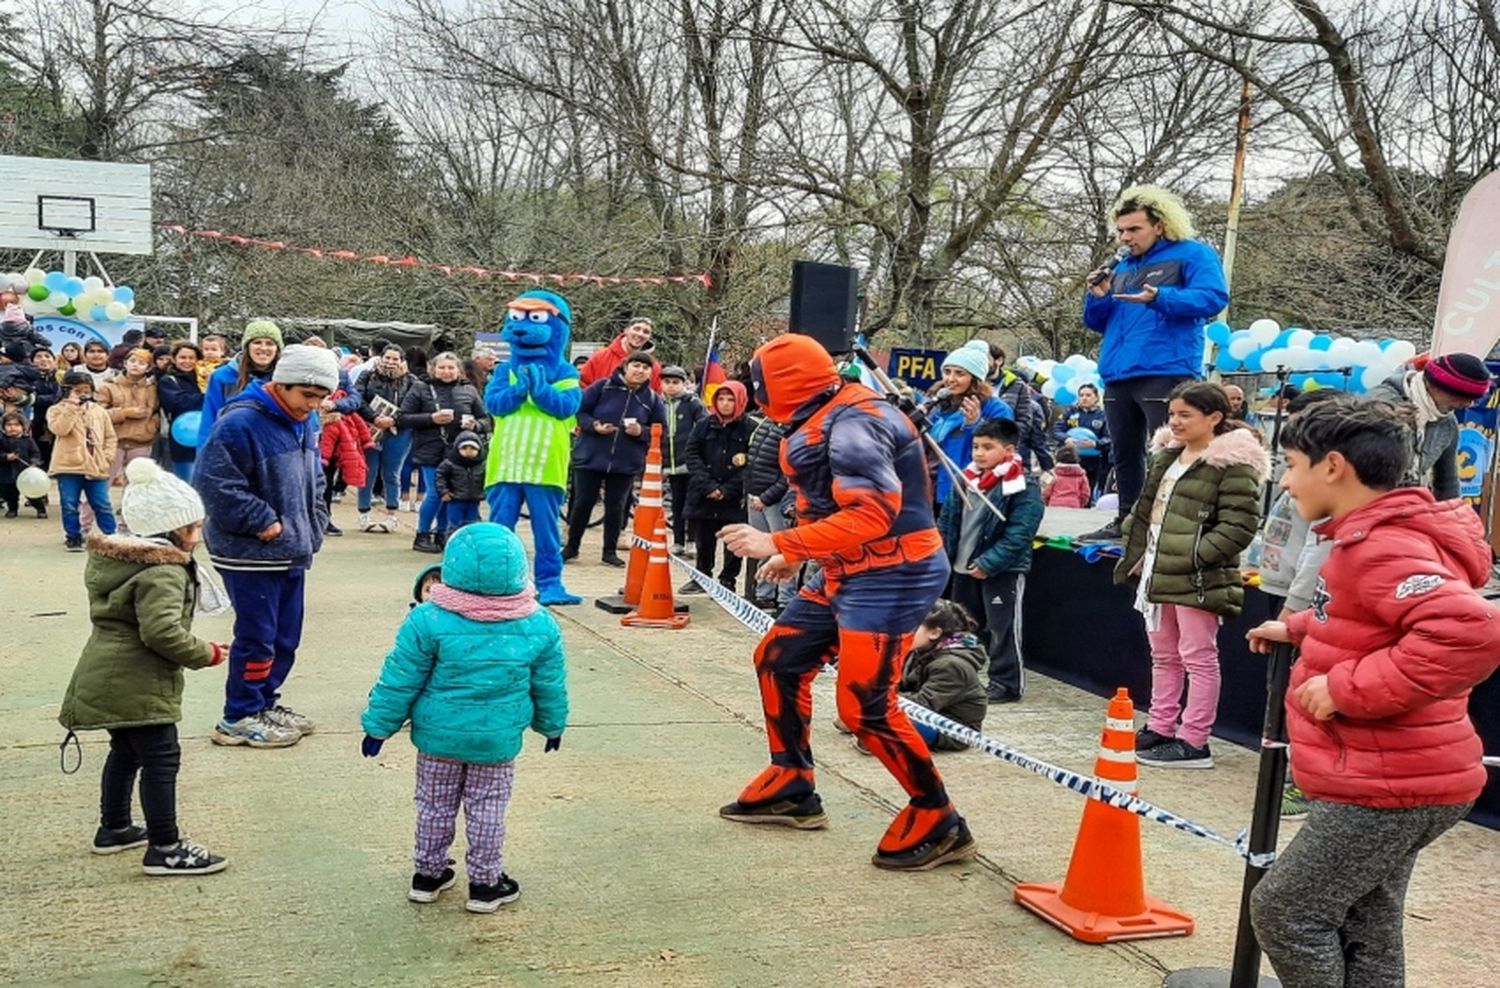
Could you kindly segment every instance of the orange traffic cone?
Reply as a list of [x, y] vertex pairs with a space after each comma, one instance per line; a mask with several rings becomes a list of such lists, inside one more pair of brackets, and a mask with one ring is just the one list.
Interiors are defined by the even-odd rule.
[[[654, 535], [658, 519], [664, 519], [663, 482], [661, 444], [663, 426], [654, 423], [651, 427], [651, 440], [641, 485], [638, 505], [634, 516], [632, 545], [629, 554], [624, 588], [620, 594], [597, 598], [595, 606], [610, 613], [624, 614], [634, 610], [639, 603], [649, 561], [649, 550], [641, 545], [642, 541], [649, 543]], [[687, 604], [678, 604], [677, 610], [684, 612], [688, 611]]]
[[622, 626], [679, 629], [688, 625], [690, 616], [675, 612], [670, 567], [667, 555], [665, 521], [658, 513], [655, 529], [650, 544], [649, 556], [640, 604], [636, 610], [621, 618]]
[[[1014, 900], [1082, 942], [1097, 943], [1191, 934], [1195, 926], [1193, 918], [1146, 895], [1144, 888], [1139, 816], [1093, 799], [1087, 801], [1064, 884], [1023, 883], [1017, 886]], [[1111, 787], [1136, 793], [1137, 767], [1135, 761], [1133, 707], [1127, 690], [1120, 688], [1110, 702], [1095, 769], [1096, 776]]]

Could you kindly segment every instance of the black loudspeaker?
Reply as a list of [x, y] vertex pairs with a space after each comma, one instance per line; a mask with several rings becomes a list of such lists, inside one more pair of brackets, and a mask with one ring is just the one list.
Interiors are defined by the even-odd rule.
[[846, 353], [852, 350], [857, 323], [858, 297], [858, 270], [854, 268], [806, 261], [796, 261], [792, 271], [789, 325], [790, 331], [813, 337], [832, 354]]

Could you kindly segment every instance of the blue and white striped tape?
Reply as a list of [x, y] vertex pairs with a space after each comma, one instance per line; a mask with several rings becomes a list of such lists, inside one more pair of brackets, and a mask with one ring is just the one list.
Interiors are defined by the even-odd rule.
[[[1243, 830], [1233, 839], [1095, 778], [1077, 773], [1033, 757], [1000, 741], [936, 713], [905, 698], [900, 698], [900, 706], [910, 719], [928, 726], [971, 747], [1063, 786], [1081, 795], [1234, 850], [1239, 856], [1258, 868], [1269, 868], [1276, 858], [1275, 852], [1251, 853], [1248, 847], [1248, 830]], [[752, 603], [677, 556], [668, 554], [670, 561], [688, 575], [722, 608], [748, 629], [760, 636], [765, 636], [775, 620]], [[638, 538], [635, 542], [643, 547], [649, 544]], [[836, 668], [830, 665], [824, 671]]]

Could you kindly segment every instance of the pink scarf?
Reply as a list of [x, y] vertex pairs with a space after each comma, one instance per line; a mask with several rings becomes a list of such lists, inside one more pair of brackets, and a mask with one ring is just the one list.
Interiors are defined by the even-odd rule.
[[429, 600], [442, 609], [480, 622], [497, 622], [521, 618], [536, 612], [539, 608], [535, 591], [529, 587], [518, 594], [494, 596], [470, 593], [438, 582], [430, 589]]
[[1007, 496], [1022, 492], [1026, 486], [1025, 468], [1022, 459], [1017, 455], [989, 470], [981, 471], [973, 461], [964, 469], [964, 476], [969, 486], [987, 494], [999, 482], [1003, 496]]

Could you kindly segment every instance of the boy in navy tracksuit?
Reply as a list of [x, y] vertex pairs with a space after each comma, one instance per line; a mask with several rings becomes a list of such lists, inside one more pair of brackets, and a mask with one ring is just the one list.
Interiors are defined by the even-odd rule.
[[[973, 434], [974, 460], [964, 472], [969, 498], [956, 483], [938, 520], [944, 546], [953, 568], [952, 599], [977, 616], [983, 615], [987, 627], [989, 664], [987, 698], [992, 704], [1018, 701], [1024, 692], [1021, 623], [1026, 574], [1031, 568], [1033, 541], [1045, 510], [1040, 488], [1019, 456], [1020, 430], [1015, 421], [998, 419], [981, 422]], [[998, 515], [980, 502], [982, 497], [999, 510]]]
[[321, 546], [328, 517], [322, 494], [323, 476], [315, 410], [338, 385], [338, 366], [331, 350], [295, 345], [284, 349], [269, 382], [256, 381], [225, 405], [198, 454], [193, 480], [208, 510], [204, 533], [212, 562], [222, 575], [236, 612], [224, 714], [210, 739], [219, 744], [282, 748], [296, 743], [315, 728], [311, 720], [278, 703], [279, 690], [291, 670], [302, 631], [306, 571]]
[[677, 366], [667, 366], [661, 372], [662, 396], [666, 411], [662, 445], [663, 474], [671, 493], [671, 513], [672, 551], [677, 555], [691, 554], [685, 542], [687, 523], [685, 512], [689, 482], [687, 447], [695, 426], [707, 415], [704, 405], [688, 387], [686, 370]]

